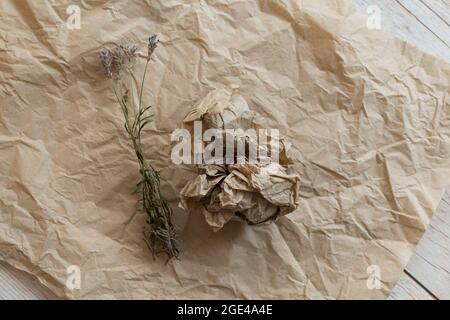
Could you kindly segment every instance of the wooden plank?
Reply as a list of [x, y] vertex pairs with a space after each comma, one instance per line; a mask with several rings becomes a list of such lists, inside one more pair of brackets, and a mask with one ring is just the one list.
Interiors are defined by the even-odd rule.
[[418, 281], [423, 285], [439, 299], [450, 299], [450, 186], [446, 192], [435, 214], [432, 219], [429, 227], [417, 248], [407, 267], [407, 271]]
[[[442, 0], [429, 1], [428, 6], [436, 9], [431, 10], [424, 4], [412, 6], [410, 3], [420, 2], [420, 0], [406, 0], [401, 3], [394, 0], [352, 0], [356, 8], [362, 13], [367, 15], [367, 8], [372, 5], [376, 5], [381, 10], [381, 29], [394, 35], [416, 46], [421, 50], [446, 61], [450, 63], [450, 50], [448, 46], [450, 42], [450, 29], [448, 25], [442, 21], [441, 17], [435, 14], [435, 12], [442, 13], [442, 8], [446, 8], [449, 6]], [[433, 2], [441, 2], [440, 6], [434, 6]], [[412, 11], [409, 12], [407, 8]], [[419, 10], [419, 12], [414, 11]]]
[[443, 20], [441, 16], [436, 14], [437, 10], [433, 10], [427, 5], [423, 1], [400, 0], [395, 0], [413, 16], [426, 28], [433, 34], [437, 37], [435, 38], [440, 41], [446, 45], [447, 49], [450, 49], [450, 39], [448, 35], [450, 28], [448, 24]]
[[49, 299], [56, 299], [55, 295], [42, 285], [32, 276], [22, 271], [17, 270], [4, 262], [0, 262], [0, 300], [26, 300]]
[[438, 16], [449, 26], [450, 26], [450, 1], [448, 0], [420, 0], [424, 5], [428, 7], [428, 9], [432, 11]]
[[388, 299], [391, 300], [435, 300], [435, 298], [429, 293], [418, 283], [408, 275], [404, 273], [397, 283], [395, 287], [392, 291]]

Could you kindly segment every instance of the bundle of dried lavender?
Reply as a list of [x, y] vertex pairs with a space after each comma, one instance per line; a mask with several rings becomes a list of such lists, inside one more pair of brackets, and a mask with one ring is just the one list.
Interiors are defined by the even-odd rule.
[[[158, 37], [154, 35], [148, 38], [148, 52], [143, 76], [138, 89], [138, 82], [132, 70], [136, 59], [137, 47], [133, 45], [118, 45], [112, 50], [107, 48], [102, 50], [99, 55], [100, 60], [105, 70], [106, 77], [113, 79], [113, 89], [125, 119], [125, 129], [131, 140], [140, 166], [141, 180], [137, 185], [137, 191], [141, 194], [142, 209], [148, 216], [149, 227], [144, 232], [144, 237], [154, 256], [164, 253], [169, 258], [178, 257], [179, 253], [175, 230], [171, 221], [172, 211], [167, 202], [161, 194], [160, 189], [160, 174], [145, 159], [141, 143], [141, 134], [146, 125], [153, 121], [153, 115], [148, 113], [151, 106], [143, 107], [142, 98], [147, 68], [152, 54], [159, 42]], [[137, 92], [138, 101], [137, 106], [132, 95]], [[129, 86], [126, 85], [127, 74], [131, 76]], [[137, 86], [132, 86], [134, 81]]]

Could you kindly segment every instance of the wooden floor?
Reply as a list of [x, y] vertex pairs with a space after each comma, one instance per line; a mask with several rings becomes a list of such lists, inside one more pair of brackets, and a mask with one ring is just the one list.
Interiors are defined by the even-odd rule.
[[[436, 212], [426, 233], [418, 246], [403, 275], [392, 292], [390, 299], [450, 299], [450, 186], [446, 192]], [[366, 15], [368, 6], [377, 5], [381, 11], [381, 28], [415, 45], [422, 50], [450, 63], [450, 0], [352, 0], [357, 8]], [[14, 269], [0, 262], [0, 299], [53, 299], [56, 297], [29, 275]]]

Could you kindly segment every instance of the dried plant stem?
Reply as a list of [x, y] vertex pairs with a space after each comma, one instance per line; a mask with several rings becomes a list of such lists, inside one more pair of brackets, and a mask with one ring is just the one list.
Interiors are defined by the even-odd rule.
[[[135, 112], [134, 116], [130, 114], [128, 106], [128, 90], [122, 95], [122, 83], [120, 79], [114, 82], [114, 90], [117, 99], [121, 107], [125, 120], [125, 128], [131, 140], [140, 168], [141, 180], [137, 185], [137, 190], [141, 197], [142, 209], [148, 216], [149, 228], [144, 231], [144, 237], [154, 256], [161, 254], [166, 254], [168, 258], [178, 257], [179, 253], [175, 230], [171, 221], [172, 215], [172, 210], [169, 206], [165, 198], [161, 195], [160, 188], [160, 178], [159, 174], [145, 159], [144, 153], [142, 149], [141, 138], [141, 133], [145, 126], [153, 120], [153, 115], [147, 114], [150, 107], [142, 107], [142, 97], [148, 63], [151, 60], [147, 59], [144, 74], [138, 91], [139, 97], [139, 103]], [[130, 73], [136, 82], [136, 79], [131, 71]]]

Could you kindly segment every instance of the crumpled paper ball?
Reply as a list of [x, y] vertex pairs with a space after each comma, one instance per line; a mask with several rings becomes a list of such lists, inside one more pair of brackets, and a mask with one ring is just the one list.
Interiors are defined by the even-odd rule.
[[[299, 176], [294, 173], [288, 173], [288, 166], [293, 163], [288, 153], [290, 145], [280, 136], [279, 141], [279, 158], [276, 163], [269, 157], [259, 157], [257, 162], [242, 162], [231, 164], [198, 164], [198, 177], [186, 184], [181, 192], [180, 206], [186, 210], [190, 211], [201, 207], [207, 223], [216, 230], [221, 229], [229, 220], [240, 220], [252, 225], [270, 222], [295, 210], [298, 205], [299, 197]], [[217, 89], [211, 92], [194, 106], [185, 119], [185, 123], [190, 123], [201, 120], [204, 130], [212, 128], [221, 130], [224, 141], [232, 135], [227, 129], [261, 129], [266, 128], [265, 121], [254, 112], [250, 110], [244, 98], [238, 94], [236, 86], [223, 89]], [[253, 143], [249, 137], [235, 136], [234, 139], [246, 139], [245, 144]]]

